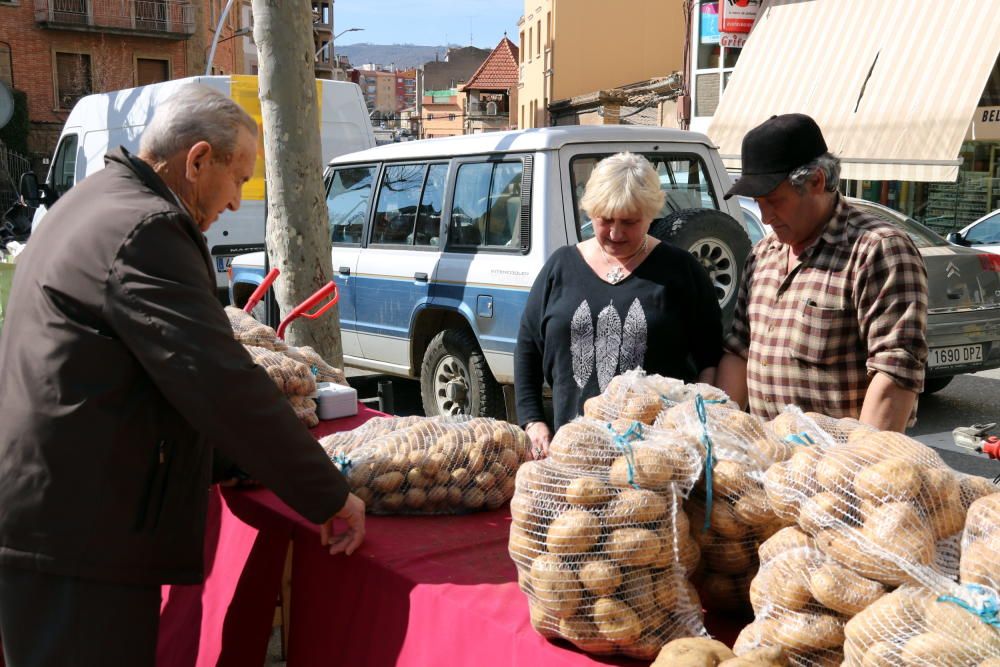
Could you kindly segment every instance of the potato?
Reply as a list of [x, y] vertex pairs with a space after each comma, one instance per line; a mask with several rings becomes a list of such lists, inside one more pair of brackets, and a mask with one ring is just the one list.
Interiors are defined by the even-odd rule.
[[486, 456], [481, 448], [477, 447], [471, 447], [467, 453], [467, 468], [470, 474], [475, 475], [482, 471], [486, 463]]
[[958, 507], [964, 510], [968, 507], [962, 505], [962, 487], [959, 479], [960, 475], [953, 470], [937, 468], [923, 468], [921, 472], [923, 487], [919, 497], [921, 507], [929, 512], [935, 511], [943, 507]]
[[543, 547], [535, 536], [516, 525], [512, 523], [508, 545], [508, 550], [513, 560], [517, 563], [523, 565], [530, 563], [535, 557], [542, 553]]
[[366, 507], [370, 507], [374, 498], [374, 493], [369, 487], [365, 486], [354, 488], [353, 493], [365, 503]]
[[859, 541], [863, 536], [850, 533], [844, 528], [829, 528], [821, 531], [815, 536], [817, 548], [825, 554], [841, 565], [856, 572], [864, 577], [895, 586], [907, 580], [908, 576], [895, 564], [877, 555], [869, 547], [863, 547]]
[[499, 453], [497, 461], [499, 464], [511, 471], [516, 471], [520, 463], [519, 457], [517, 453], [514, 449], [506, 448]]
[[746, 538], [750, 532], [749, 526], [739, 521], [734, 513], [733, 506], [728, 502], [723, 499], [716, 499], [712, 506], [711, 517], [711, 526], [719, 535], [730, 540], [741, 540]]
[[494, 510], [499, 508], [507, 502], [508, 497], [502, 489], [498, 487], [495, 487], [488, 490], [485, 495], [485, 504], [487, 509]]
[[959, 480], [963, 507], [969, 508], [972, 503], [984, 497], [995, 494], [1000, 490], [990, 479], [980, 477], [973, 475], [962, 475]]
[[544, 605], [537, 603], [531, 603], [529, 600], [529, 618], [533, 628], [541, 635], [549, 639], [553, 639], [559, 637], [559, 619], [550, 613]]
[[846, 513], [848, 506], [847, 500], [839, 494], [829, 491], [824, 491], [804, 500], [801, 504], [798, 519], [798, 523], [801, 529], [808, 534], [813, 535], [825, 528], [843, 524], [847, 521]]
[[927, 664], [942, 665], [955, 664], [955, 657], [964, 654], [964, 645], [961, 640], [939, 633], [931, 631], [918, 634], [908, 639], [899, 651], [899, 655], [903, 664]]
[[399, 510], [403, 505], [405, 501], [405, 497], [403, 493], [398, 492], [394, 492], [383, 495], [376, 503], [376, 507], [379, 511], [388, 512], [394, 512]]
[[783, 528], [760, 545], [758, 552], [761, 564], [768, 562], [781, 553], [788, 550], [804, 547], [815, 548], [815, 540], [795, 526]]
[[656, 490], [662, 489], [675, 478], [675, 468], [671, 456], [666, 452], [657, 448], [636, 446], [633, 450], [633, 454], [631, 458], [624, 456], [617, 457], [612, 464], [609, 473], [609, 481], [611, 485], [620, 488], [637, 488]]
[[813, 568], [820, 557], [818, 552], [802, 549], [783, 553], [777, 557], [758, 573], [757, 578], [762, 578], [763, 582], [758, 586], [759, 596], [789, 611], [797, 611], [803, 609], [812, 599], [807, 573]]
[[693, 637], [673, 640], [662, 647], [651, 667], [714, 667], [722, 661], [737, 657], [732, 650], [720, 641], [706, 637]]
[[829, 649], [841, 646], [844, 641], [844, 620], [832, 614], [822, 613], [789, 613], [781, 615], [775, 628], [775, 639], [778, 643], [792, 651], [805, 651]]
[[639, 567], [648, 565], [654, 562], [660, 550], [660, 541], [657, 535], [651, 530], [640, 528], [618, 528], [611, 533], [604, 548], [606, 555], [611, 559], [622, 565], [633, 567]]
[[622, 583], [622, 572], [618, 565], [611, 560], [595, 559], [584, 563], [578, 572], [578, 577], [586, 590], [598, 597], [607, 597], [614, 593]]
[[790, 489], [805, 495], [811, 495], [820, 490], [816, 485], [817, 468], [820, 461], [826, 459], [817, 450], [808, 448], [800, 447], [787, 462], [785, 484]]
[[571, 504], [585, 507], [602, 504], [608, 501], [611, 496], [611, 490], [606, 484], [597, 479], [589, 477], [580, 477], [570, 481], [565, 493], [566, 501]]
[[558, 429], [551, 441], [549, 457], [554, 462], [574, 465], [607, 467], [619, 454], [611, 444], [608, 432], [595, 424], [586, 422], [569, 422]]
[[703, 558], [712, 569], [718, 572], [732, 574], [745, 573], [754, 565], [756, 554], [756, 542], [722, 542], [717, 544], [705, 547], [702, 552]]
[[549, 527], [546, 539], [546, 544], [549, 551], [555, 554], [581, 554], [590, 551], [597, 542], [600, 536], [601, 526], [596, 516], [585, 510], [574, 509], [568, 510], [557, 517]]
[[745, 626], [738, 635], [733, 646], [734, 651], [744, 654], [760, 646], [771, 646], [775, 644], [774, 635], [777, 624], [777, 620], [773, 618], [760, 618]]
[[433, 479], [426, 476], [420, 468], [413, 468], [408, 471], [406, 475], [406, 483], [412, 488], [421, 488], [433, 485]]
[[755, 439], [748, 448], [750, 452], [754, 452], [759, 460], [769, 465], [775, 462], [785, 461], [791, 457], [793, 453], [793, 447], [791, 443], [776, 438], [766, 437]]
[[719, 667], [787, 667], [789, 663], [783, 648], [779, 646], [763, 646], [744, 653], [738, 657], [729, 659], [719, 663]]
[[935, 544], [934, 537], [930, 529], [910, 503], [894, 502], [881, 506], [866, 519], [863, 529], [864, 536], [871, 542], [895, 557], [910, 562], [928, 566], [933, 562], [935, 554]]
[[647, 523], [659, 520], [666, 514], [668, 507], [668, 500], [664, 495], [652, 491], [640, 489], [627, 489], [622, 491], [610, 502], [606, 516], [607, 523], [611, 526], [618, 526], [626, 524]]
[[422, 488], [413, 487], [406, 491], [404, 495], [404, 504], [411, 509], [421, 509], [427, 503], [427, 494]]
[[[688, 577], [693, 574], [699, 564], [701, 556], [701, 552], [697, 543], [686, 533], [679, 533], [678, 556], [678, 563]], [[664, 543], [662, 547], [661, 552], [658, 556], [656, 566], [660, 566], [665, 567], [664, 560], [673, 558], [672, 540]]]
[[558, 626], [558, 634], [586, 652], [596, 654], [607, 654], [615, 651], [615, 644], [602, 636], [595, 625], [590, 619], [579, 616], [574, 616], [570, 618], [560, 619]]
[[815, 482], [824, 490], [845, 494], [851, 493], [854, 479], [859, 469], [863, 469], [866, 465], [864, 460], [860, 458], [848, 447], [827, 450], [823, 456], [817, 462], [815, 470]]
[[879, 641], [871, 646], [864, 655], [861, 661], [861, 667], [886, 667], [901, 664], [897, 646], [891, 642], [887, 641]]
[[535, 558], [530, 569], [530, 582], [538, 603], [544, 607], [547, 612], [559, 618], [571, 617], [579, 607], [582, 600], [582, 589], [575, 573], [555, 554], [543, 554]]
[[817, 601], [828, 608], [848, 616], [853, 616], [867, 607], [887, 592], [885, 586], [878, 582], [864, 578], [853, 571], [829, 560], [818, 569], [814, 570], [809, 577], [809, 589]]
[[447, 488], [447, 502], [449, 506], [456, 507], [462, 504], [463, 496], [462, 490], [458, 487], [450, 484]]
[[634, 642], [642, 635], [643, 625], [640, 619], [632, 609], [625, 603], [614, 598], [602, 597], [595, 602], [593, 608], [593, 620], [601, 635], [608, 640], [621, 645]]
[[998, 577], [995, 575], [1000, 544], [990, 541], [976, 541], [966, 545], [961, 555], [960, 568], [960, 581], [964, 584], [973, 583], [992, 587], [996, 585]]
[[740, 495], [750, 483], [749, 466], [736, 461], [723, 459], [716, 462], [712, 470], [713, 492], [718, 495], [734, 498]]
[[878, 501], [900, 501], [907, 502], [915, 500], [920, 493], [924, 479], [919, 467], [911, 462], [900, 458], [888, 458], [872, 464], [858, 471], [853, 480], [855, 493], [862, 499]]
[[471, 487], [465, 491], [462, 496], [462, 504], [469, 509], [479, 509], [485, 502], [485, 495], [482, 490], [475, 487]]
[[771, 507], [763, 490], [755, 488], [749, 490], [740, 497], [732, 507], [736, 518], [745, 524], [752, 527], [759, 527], [772, 524], [777, 517]]
[[472, 475], [467, 468], [461, 467], [462, 468], [457, 468], [451, 471], [450, 476], [450, 482], [456, 486], [461, 487], [466, 487], [472, 480]]
[[789, 485], [789, 462], [778, 462], [769, 467], [765, 473], [764, 480], [764, 491], [769, 505], [777, 516], [787, 519], [793, 519], [797, 517], [801, 495], [793, 490]]
[[967, 652], [974, 652], [980, 649], [984, 652], [982, 657], [1000, 654], [1000, 632], [989, 624], [982, 622], [979, 618], [951, 602], [935, 600], [930, 600], [925, 603], [926, 628], [945, 630], [949, 636], [961, 638], [968, 648]]
[[497, 478], [490, 472], [482, 472], [474, 476], [474, 480], [476, 484], [482, 491], [487, 492], [495, 486], [497, 482]]
[[940, 540], [957, 533], [961, 532], [965, 523], [966, 515], [960, 504], [958, 503], [948, 506], [940, 506], [926, 517], [929, 526], [935, 540]]
[[[654, 578], [654, 588], [653, 593], [656, 604], [660, 610], [667, 611], [673, 611], [678, 609], [680, 605], [678, 581], [684, 578], [684, 574], [668, 570]], [[684, 606], [688, 606], [688, 601], [684, 600]]]
[[386, 494], [396, 491], [403, 485], [405, 478], [403, 474], [399, 472], [390, 472], [377, 476], [372, 482], [372, 486], [376, 492]]

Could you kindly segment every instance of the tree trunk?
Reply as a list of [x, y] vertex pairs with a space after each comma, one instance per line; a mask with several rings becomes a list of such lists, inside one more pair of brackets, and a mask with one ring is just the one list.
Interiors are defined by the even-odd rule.
[[[266, 239], [270, 266], [280, 268], [281, 274], [275, 284], [275, 292], [282, 317], [332, 279], [331, 241], [322, 175], [323, 170], [314, 61], [311, 2], [304, 0], [252, 0], [254, 38], [259, 54], [259, 92], [262, 114], [268, 211]], [[311, 346], [332, 365], [343, 367], [343, 353], [339, 323], [339, 308], [334, 306], [316, 321], [299, 318], [286, 331], [285, 338], [290, 344]]]

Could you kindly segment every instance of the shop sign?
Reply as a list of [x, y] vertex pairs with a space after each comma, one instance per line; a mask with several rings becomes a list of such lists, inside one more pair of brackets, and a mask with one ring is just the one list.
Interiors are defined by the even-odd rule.
[[747, 40], [747, 35], [738, 33], [720, 33], [720, 43], [723, 47], [730, 48], [743, 48]]
[[975, 112], [971, 130], [968, 139], [981, 140], [1000, 140], [1000, 106], [989, 106], [985, 107], [978, 107]]
[[746, 34], [750, 32], [760, 8], [761, 0], [720, 0], [718, 10], [719, 29], [724, 33], [737, 33]]
[[700, 5], [700, 27], [699, 31], [700, 43], [705, 44], [716, 44], [720, 42], [719, 21], [719, 7], [717, 2], [707, 2]]

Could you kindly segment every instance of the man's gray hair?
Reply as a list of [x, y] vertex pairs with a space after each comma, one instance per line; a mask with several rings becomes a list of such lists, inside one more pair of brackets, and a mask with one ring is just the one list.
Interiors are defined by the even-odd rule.
[[199, 141], [207, 141], [224, 160], [231, 158], [236, 150], [240, 126], [257, 136], [257, 124], [249, 114], [231, 99], [216, 90], [205, 85], [192, 83], [183, 86], [159, 105], [152, 119], [143, 133], [140, 144], [140, 154], [155, 161], [165, 161], [180, 151], [186, 151]]
[[805, 183], [813, 178], [814, 174], [818, 171], [822, 171], [825, 176], [825, 191], [830, 192], [836, 192], [839, 184], [841, 163], [839, 158], [828, 152], [810, 162], [793, 170], [788, 177], [788, 181], [800, 194], [805, 192]]

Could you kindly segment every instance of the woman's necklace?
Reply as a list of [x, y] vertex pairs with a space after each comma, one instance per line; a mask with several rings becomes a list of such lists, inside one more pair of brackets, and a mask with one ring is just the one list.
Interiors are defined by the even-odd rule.
[[606, 252], [599, 241], [598, 246], [604, 258], [606, 264], [610, 267], [606, 273], [606, 280], [612, 284], [616, 284], [623, 280], [628, 274], [626, 267], [631, 260], [640, 255], [646, 250], [648, 241], [648, 235], [646, 235], [639, 249], [620, 263], [616, 264], [612, 264], [610, 256]]

